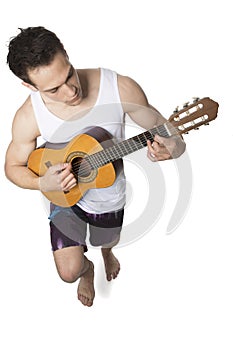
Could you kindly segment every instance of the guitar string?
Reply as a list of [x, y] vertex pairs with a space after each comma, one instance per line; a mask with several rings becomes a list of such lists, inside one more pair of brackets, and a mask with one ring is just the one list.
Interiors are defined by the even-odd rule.
[[[129, 139], [123, 141], [113, 146], [82, 158], [81, 161], [79, 159], [72, 167], [73, 172], [74, 170], [75, 175], [82, 176], [86, 175], [87, 171], [89, 171], [98, 168], [111, 162], [121, 158], [128, 154], [147, 146], [147, 140], [153, 141], [155, 134], [158, 134], [163, 137], [167, 137], [169, 136], [163, 124], [153, 129], [149, 130], [144, 133], [135, 136]], [[127, 152], [125, 155], [125, 151], [120, 147], [123, 146]], [[88, 164], [82, 164], [84, 159]], [[139, 143], [135, 140], [138, 139]], [[107, 157], [104, 157], [106, 153]], [[112, 153], [115, 151], [117, 153]]]
[[[74, 164], [72, 168], [75, 173], [78, 172], [78, 176], [82, 176], [86, 175], [87, 171], [89, 171], [98, 168], [107, 164], [111, 162], [121, 158], [127, 154], [131, 153], [140, 149], [147, 145], [141, 141], [139, 146], [135, 140], [130, 140], [134, 142], [135, 143], [133, 144], [131, 143], [127, 144], [128, 148], [128, 150], [126, 146], [127, 153], [124, 152], [124, 150], [122, 154], [118, 152], [118, 151], [122, 152], [122, 150], [117, 147], [118, 145], [111, 147], [111, 149], [104, 149], [101, 151], [83, 158], [82, 158], [80, 162], [79, 160]], [[88, 162], [84, 163], [83, 164], [83, 160]], [[113, 151], [116, 151], [116, 153], [113, 153]], [[105, 155], [105, 153], [107, 155], [107, 159]], [[164, 136], [168, 136], [166, 135], [164, 134]]]
[[[74, 172], [79, 171], [80, 176], [87, 174], [85, 173], [90, 170], [90, 166], [92, 169], [98, 168], [110, 162], [121, 158], [126, 155], [124, 151], [119, 147], [127, 145], [126, 149], [127, 153], [128, 154], [145, 147], [147, 143], [147, 139], [152, 139], [153, 142], [154, 135], [150, 131], [146, 131], [148, 132], [136, 136], [128, 140], [124, 140], [124, 141], [111, 147], [98, 152], [83, 158], [81, 161], [77, 161], [73, 167]], [[167, 137], [168, 135], [164, 127], [160, 125], [160, 130], [159, 134], [162, 136]], [[88, 160], [88, 165], [82, 164], [83, 160]], [[151, 137], [145, 137], [145, 134], [147, 134], [150, 133]], [[140, 144], [135, 140], [137, 137], [139, 140]], [[83, 165], [80, 171], [79, 170], [81, 164]], [[117, 151], [123, 152], [122, 154]], [[117, 153], [113, 153], [114, 150]], [[108, 157], [105, 157], [105, 153]], [[110, 159], [108, 153], [107, 151], [110, 155]], [[96, 160], [96, 156], [97, 158], [97, 163]], [[163, 131], [161, 128], [163, 127]]]
[[[77, 171], [79, 176], [85, 175], [87, 170], [88, 172], [91, 166], [92, 170], [98, 168], [111, 162], [121, 158], [128, 154], [138, 150], [146, 146], [146, 141], [149, 140], [153, 142], [153, 140], [156, 133], [163, 137], [167, 137], [173, 135], [177, 134], [177, 131], [175, 127], [169, 129], [170, 135], [169, 135], [167, 129], [166, 131], [165, 124], [168, 128], [168, 123], [161, 125], [136, 136], [132, 137], [131, 139], [125, 140], [111, 147], [90, 155], [88, 155], [78, 162], [72, 167], [75, 172]], [[88, 164], [81, 167], [82, 171], [79, 171], [80, 166], [84, 159]], [[126, 151], [126, 154], [122, 148], [124, 147]], [[136, 139], [136, 137], [139, 141], [139, 145]], [[144, 137], [147, 133], [148, 137]], [[110, 152], [114, 152], [115, 150], [116, 154]], [[117, 152], [119, 151], [123, 154]], [[104, 156], [107, 155], [107, 158]]]
[[[145, 146], [145, 145], [142, 140], [138, 146], [138, 143], [134, 141], [136, 140], [130, 140], [134, 142], [134, 144], [130, 143], [128, 139], [122, 142], [123, 143], [118, 144], [106, 149], [104, 149], [98, 152], [83, 158], [82, 159], [81, 161], [78, 160], [73, 167], [73, 171], [78, 171], [80, 166], [83, 161], [84, 160], [89, 161], [88, 165], [83, 164], [82, 168], [83, 172], [80, 171], [79, 174], [84, 173], [85, 173], [85, 171], [90, 169], [90, 165], [93, 168], [98, 168], [110, 162], [118, 159], [123, 157], [125, 155], [133, 152]], [[122, 149], [119, 147], [123, 145], [126, 151], [126, 152]]]
[[[79, 176], [85, 175], [87, 171], [95, 169], [120, 158], [128, 154], [138, 150], [146, 146], [147, 140], [148, 138], [152, 142], [156, 133], [163, 137], [166, 137], [173, 135], [175, 129], [176, 130], [175, 134], [178, 132], [174, 126], [171, 130], [167, 121], [166, 123], [147, 131], [139, 135], [132, 137], [131, 139], [125, 140], [109, 148], [107, 148], [93, 154], [85, 156], [80, 161], [78, 160], [72, 167], [73, 170], [78, 172]], [[170, 135], [169, 134], [167, 128], [169, 128]], [[144, 137], [147, 133], [148, 137]], [[86, 164], [82, 164], [84, 160]], [[126, 153], [125, 153], [123, 148], [125, 148]], [[117, 153], [112, 153], [115, 151]], [[123, 152], [121, 153], [117, 152]]]

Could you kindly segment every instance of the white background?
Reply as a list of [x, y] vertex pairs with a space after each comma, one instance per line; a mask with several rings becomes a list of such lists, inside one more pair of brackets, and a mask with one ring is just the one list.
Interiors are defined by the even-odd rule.
[[[74, 1], [68, 0], [60, 2], [22, 0], [17, 2], [7, 2], [1, 10], [0, 52], [1, 102], [0, 134], [1, 152], [1, 252], [0, 256], [1, 280], [0, 314], [1, 322], [0, 347], [5, 350], [16, 349], [102, 349], [137, 348], [165, 350], [176, 349], [233, 349], [233, 290], [232, 277], [233, 271], [231, 202], [232, 198], [232, 169], [231, 165], [232, 143], [232, 30], [231, 2], [210, 0], [183, 1], [162, 0]], [[63, 42], [73, 64], [78, 68], [103, 66], [132, 77], [142, 86], [150, 101], [164, 116], [169, 117], [175, 107], [195, 96], [209, 96], [220, 103], [218, 118], [209, 126], [185, 136], [188, 154], [191, 160], [193, 177], [192, 199], [184, 220], [174, 233], [166, 236], [166, 228], [174, 207], [177, 196], [177, 176], [172, 163], [160, 164], [166, 181], [167, 194], [163, 212], [155, 227], [141, 239], [116, 251], [122, 267], [119, 278], [109, 285], [105, 282], [102, 262], [98, 250], [89, 250], [88, 256], [96, 263], [96, 297], [92, 308], [85, 308], [76, 299], [76, 284], [67, 285], [59, 279], [56, 273], [50, 248], [48, 223], [40, 194], [18, 188], [6, 180], [3, 171], [4, 155], [11, 136], [10, 131], [14, 113], [29, 93], [12, 74], [6, 65], [7, 40], [18, 33], [17, 28], [42, 25], [55, 32]]]

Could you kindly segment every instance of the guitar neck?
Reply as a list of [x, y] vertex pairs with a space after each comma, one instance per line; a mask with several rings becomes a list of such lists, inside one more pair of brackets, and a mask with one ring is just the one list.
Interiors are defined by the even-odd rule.
[[157, 134], [163, 137], [171, 137], [171, 132], [165, 124], [153, 128], [147, 131], [120, 142], [112, 146], [102, 150], [98, 152], [88, 156], [87, 158], [93, 169], [96, 169], [111, 162], [115, 161], [124, 157], [125, 156], [143, 148], [147, 146], [147, 140], [153, 142], [155, 134]]

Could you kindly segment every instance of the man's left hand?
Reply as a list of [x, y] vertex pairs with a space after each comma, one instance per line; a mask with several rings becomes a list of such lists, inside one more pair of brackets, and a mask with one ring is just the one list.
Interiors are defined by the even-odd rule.
[[155, 162], [156, 161], [160, 161], [164, 160], [177, 158], [182, 154], [184, 153], [185, 149], [185, 143], [182, 138], [178, 135], [167, 138], [162, 137], [158, 135], [155, 135], [153, 143], [151, 143], [148, 139], [147, 143], [148, 147], [148, 151], [147, 155], [150, 160]]

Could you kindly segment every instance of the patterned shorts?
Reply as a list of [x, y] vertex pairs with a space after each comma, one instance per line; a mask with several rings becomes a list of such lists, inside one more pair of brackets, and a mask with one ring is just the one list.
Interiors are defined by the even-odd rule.
[[124, 213], [124, 209], [107, 213], [97, 214], [88, 213], [84, 211], [76, 205], [68, 208], [59, 207], [51, 203], [50, 222], [50, 228], [51, 242], [53, 251], [64, 248], [74, 246], [83, 246], [85, 251], [87, 251], [87, 246], [86, 242], [87, 236], [87, 227], [89, 224], [89, 241], [92, 246], [102, 246], [110, 244], [118, 239], [122, 228]]

